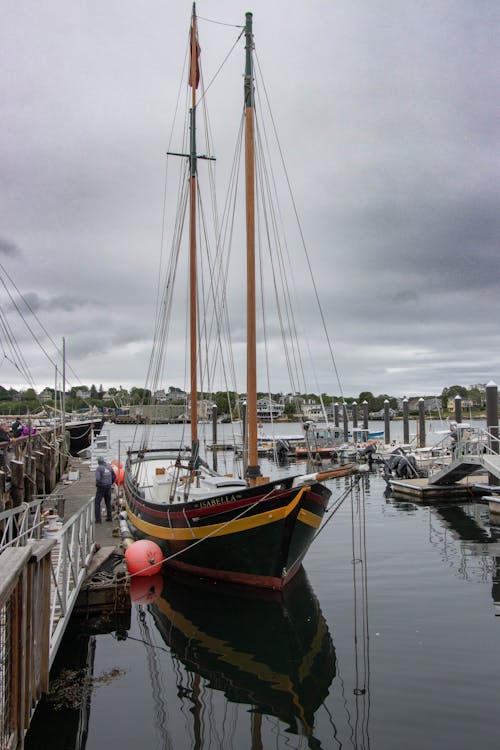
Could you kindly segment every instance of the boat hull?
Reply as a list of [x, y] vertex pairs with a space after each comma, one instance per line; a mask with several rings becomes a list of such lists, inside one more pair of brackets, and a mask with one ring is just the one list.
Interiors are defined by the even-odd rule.
[[318, 482], [305, 486], [293, 487], [293, 478], [287, 478], [198, 500], [163, 505], [147, 501], [133, 482], [131, 472], [126, 470], [124, 486], [128, 517], [137, 537], [153, 539], [160, 545], [165, 555], [165, 565], [196, 575], [259, 587], [281, 589], [291, 580], [297, 571], [320, 525], [331, 493], [327, 487]]
[[69, 434], [70, 443], [69, 448], [71, 456], [77, 456], [79, 452], [90, 446], [92, 441], [92, 437], [99, 434], [103, 426], [104, 422], [103, 418], [92, 419], [66, 423], [65, 429]]

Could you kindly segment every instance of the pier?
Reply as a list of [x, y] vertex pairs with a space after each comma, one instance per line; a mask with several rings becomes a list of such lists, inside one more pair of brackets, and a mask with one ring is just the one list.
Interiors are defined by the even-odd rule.
[[[51, 451], [37, 451], [45, 458], [38, 463], [34, 448], [32, 460], [25, 453], [9, 462], [15, 482], [6, 481], [7, 472], [3, 472], [3, 509], [0, 513], [0, 695], [0, 747], [4, 750], [19, 750], [23, 747], [25, 734], [42, 693], [48, 690], [49, 672], [71, 615], [79, 609], [97, 608], [100, 612], [111, 609], [115, 611], [130, 608], [127, 579], [119, 549], [120, 542], [116, 522], [96, 526], [94, 522], [95, 474], [89, 463], [76, 458], [69, 458], [56, 439]], [[40, 475], [43, 479], [43, 488], [50, 478], [59, 478], [48, 494], [34, 495], [28, 488], [42, 486]], [[17, 466], [41, 469], [40, 474], [31, 474], [31, 484]], [[102, 565], [107, 565], [108, 573], [99, 573]], [[58, 469], [63, 466], [62, 456], [66, 470], [59, 475]], [[16, 476], [23, 477], [23, 482], [15, 483]]]

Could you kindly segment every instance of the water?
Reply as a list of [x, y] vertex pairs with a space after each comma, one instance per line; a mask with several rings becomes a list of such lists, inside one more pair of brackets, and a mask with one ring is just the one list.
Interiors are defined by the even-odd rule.
[[[38, 710], [25, 747], [61, 750], [139, 747], [161, 749], [353, 748], [368, 749], [498, 748], [499, 740], [498, 698], [500, 694], [500, 617], [494, 616], [500, 597], [500, 529], [490, 525], [487, 505], [476, 503], [426, 507], [386, 497], [384, 481], [375, 473], [364, 478], [363, 486], [347, 499], [318, 536], [305, 561], [306, 575], [293, 583], [284, 603], [265, 597], [235, 595], [213, 585], [209, 591], [167, 581], [162, 595], [151, 605], [133, 605], [130, 623], [102, 625], [93, 631], [113, 630], [106, 634], [91, 634], [91, 624], [76, 622], [67, 636], [58, 666], [79, 668], [86, 658], [95, 682], [85, 681], [85, 671], [77, 673], [75, 706], [56, 711], [45, 704]], [[134, 428], [112, 427], [112, 441], [123, 446]], [[346, 488], [347, 477], [331, 482], [334, 498]], [[181, 428], [156, 428], [169, 436]]]

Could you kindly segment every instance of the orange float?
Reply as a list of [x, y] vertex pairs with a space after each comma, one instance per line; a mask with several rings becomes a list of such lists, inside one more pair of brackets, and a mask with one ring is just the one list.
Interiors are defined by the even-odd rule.
[[112, 461], [111, 464], [116, 476], [116, 485], [123, 485], [124, 479], [124, 470], [122, 462], [118, 463], [118, 461]]
[[125, 551], [125, 559], [128, 571], [131, 576], [141, 576], [146, 577], [153, 576], [161, 571], [163, 556], [161, 548], [154, 542], [150, 540], [139, 540], [131, 544]]
[[146, 605], [151, 603], [156, 600], [161, 593], [163, 588], [163, 579], [162, 575], [158, 573], [155, 576], [145, 577], [136, 576], [131, 579], [130, 590], [130, 596], [132, 603]]

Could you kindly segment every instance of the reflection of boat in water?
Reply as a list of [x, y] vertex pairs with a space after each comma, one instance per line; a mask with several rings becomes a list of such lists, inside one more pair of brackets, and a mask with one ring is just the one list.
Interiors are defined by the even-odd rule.
[[162, 594], [150, 609], [163, 638], [188, 671], [204, 678], [209, 688], [222, 691], [230, 702], [251, 704], [253, 713], [277, 717], [288, 725], [290, 731], [312, 737], [315, 713], [327, 696], [329, 687], [335, 675], [335, 651], [325, 620], [302, 567], [289, 585], [282, 592], [256, 591], [247, 587], [229, 587], [199, 582], [190, 577], [179, 578], [169, 573]]

